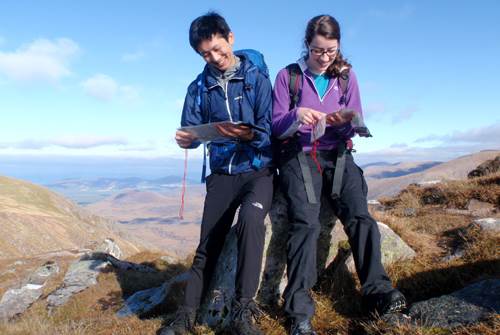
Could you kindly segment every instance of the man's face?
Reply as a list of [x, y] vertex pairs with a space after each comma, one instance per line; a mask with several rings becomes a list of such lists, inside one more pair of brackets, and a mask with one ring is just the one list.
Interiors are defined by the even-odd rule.
[[207, 63], [212, 65], [221, 71], [225, 71], [231, 67], [234, 63], [234, 57], [232, 49], [232, 46], [234, 42], [234, 37], [232, 32], [230, 32], [227, 40], [219, 34], [214, 34], [210, 40], [203, 40], [199, 45], [197, 49], [199, 53]]

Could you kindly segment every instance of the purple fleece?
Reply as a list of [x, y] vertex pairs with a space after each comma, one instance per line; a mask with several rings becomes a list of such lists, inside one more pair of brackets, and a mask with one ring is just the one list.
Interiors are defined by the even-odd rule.
[[[352, 109], [359, 112], [362, 115], [360, 96], [356, 75], [352, 69], [350, 71], [345, 105], [340, 105], [339, 101], [341, 97], [341, 89], [338, 79], [330, 80], [327, 90], [322, 100], [319, 96], [314, 85], [314, 81], [303, 59], [298, 62], [303, 72], [303, 80], [301, 96], [297, 108], [289, 109], [290, 104], [289, 87], [289, 76], [286, 68], [280, 70], [276, 78], [273, 91], [273, 105], [272, 128], [273, 135], [278, 138], [283, 139], [293, 135], [297, 129], [300, 134], [300, 141], [304, 151], [311, 151], [311, 145], [310, 140], [311, 130], [310, 126], [302, 125], [297, 121], [296, 114], [298, 107], [307, 107], [328, 114], [335, 112], [342, 108]], [[345, 125], [336, 127], [327, 126], [325, 133], [319, 140], [318, 150], [330, 150], [336, 148], [341, 139], [345, 140], [354, 136], [354, 130], [349, 122]]]

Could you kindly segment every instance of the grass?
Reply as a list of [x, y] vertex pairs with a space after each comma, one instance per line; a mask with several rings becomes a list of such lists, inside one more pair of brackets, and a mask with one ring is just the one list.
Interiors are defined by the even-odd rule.
[[[397, 262], [387, 267], [387, 271], [393, 282], [407, 297], [410, 303], [450, 293], [476, 281], [489, 278], [500, 278], [500, 234], [489, 233], [471, 225], [473, 218], [467, 215], [446, 213], [443, 209], [452, 207], [464, 209], [469, 199], [476, 199], [498, 205], [500, 194], [500, 174], [462, 182], [451, 182], [426, 188], [412, 185], [394, 198], [382, 200], [383, 204], [389, 207], [388, 211], [373, 213], [376, 219], [387, 224], [407, 242], [417, 253], [417, 257], [412, 260]], [[116, 311], [121, 308], [126, 297], [139, 290], [160, 285], [166, 280], [186, 270], [193, 257], [180, 264], [169, 264], [160, 259], [161, 254], [142, 252], [128, 259], [133, 262], [146, 264], [157, 269], [158, 273], [140, 274], [129, 271], [113, 271], [101, 274], [98, 279], [99, 284], [78, 294], [63, 307], [50, 314], [45, 309], [45, 299], [38, 301], [21, 317], [9, 323], [0, 323], [0, 334], [10, 335], [33, 334], [103, 334], [155, 334], [164, 322], [171, 320], [182, 297], [182, 284], [178, 284], [164, 303], [142, 319], [131, 317], [120, 319], [115, 316]], [[320, 335], [341, 334], [370, 334], [463, 335], [480, 334], [491, 335], [500, 333], [500, 317], [494, 316], [477, 324], [457, 328], [452, 330], [404, 325], [389, 325], [382, 320], [366, 318], [361, 309], [358, 279], [333, 271], [320, 278], [313, 294], [316, 305], [316, 311], [313, 322]], [[281, 310], [268, 308], [260, 322], [261, 328], [266, 335], [286, 335], [285, 318]], [[441, 259], [458, 247], [464, 250], [463, 257], [448, 261]], [[48, 283], [44, 297], [62, 282], [63, 272]], [[199, 326], [196, 334], [213, 334], [208, 328]], [[410, 216], [406, 215], [405, 208], [413, 208], [417, 210]], [[6, 264], [0, 263], [0, 269]]]

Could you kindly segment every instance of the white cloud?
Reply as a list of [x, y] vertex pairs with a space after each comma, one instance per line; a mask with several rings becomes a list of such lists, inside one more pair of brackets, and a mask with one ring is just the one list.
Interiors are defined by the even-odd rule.
[[117, 92], [119, 87], [115, 80], [107, 75], [102, 74], [98, 74], [82, 82], [82, 86], [87, 94], [100, 100], [107, 101], [113, 99]]
[[104, 146], [117, 145], [121, 146], [123, 145], [127, 145], [128, 141], [121, 137], [99, 136], [65, 136], [61, 137], [48, 139], [27, 139], [22, 141], [11, 143], [0, 143], [0, 148], [9, 148], [31, 150], [37, 150], [52, 147], [59, 147], [71, 149], [86, 149]]
[[23, 46], [12, 52], [8, 52], [0, 51], [0, 73], [13, 80], [25, 82], [37, 81], [55, 83], [61, 79], [70, 75], [69, 63], [80, 50], [79, 46], [73, 40], [66, 38], [60, 38], [55, 40], [43, 39], [38, 39], [29, 44]]
[[434, 142], [436, 141], [448, 144], [454, 144], [459, 143], [473, 145], [485, 145], [495, 147], [500, 147], [500, 121], [497, 121], [491, 125], [460, 131], [455, 131], [449, 134], [437, 135], [429, 135], [418, 139], [414, 142], [417, 143]]
[[97, 74], [80, 83], [86, 94], [95, 98], [102, 101], [110, 101], [115, 98], [119, 98], [124, 100], [127, 102], [135, 102], [140, 98], [138, 89], [132, 86], [128, 85], [120, 85], [116, 80], [111, 77], [107, 75], [101, 74]]

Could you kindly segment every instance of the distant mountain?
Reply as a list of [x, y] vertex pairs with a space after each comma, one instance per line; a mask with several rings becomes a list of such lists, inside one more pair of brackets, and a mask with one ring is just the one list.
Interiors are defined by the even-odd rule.
[[[387, 178], [375, 178], [380, 173], [369, 172], [365, 174], [369, 188], [368, 199], [375, 199], [384, 196], [390, 196], [394, 195], [411, 183], [430, 183], [443, 180], [455, 180], [466, 179], [468, 172], [475, 168], [480, 164], [487, 160], [494, 158], [500, 154], [500, 150], [488, 150], [460, 157], [443, 163], [437, 164], [422, 171], [397, 177]], [[434, 162], [429, 162], [433, 164]]]
[[120, 223], [120, 230], [136, 237], [146, 246], [151, 249], [173, 252], [184, 257], [194, 250], [199, 239], [200, 228], [205, 192], [205, 185], [195, 184], [188, 187], [186, 191], [185, 200], [184, 218], [180, 219], [178, 215], [181, 204], [181, 189], [177, 188], [168, 193], [160, 193], [152, 191], [134, 190], [125, 191], [89, 205], [85, 208], [98, 215], [105, 217]]
[[434, 166], [441, 164], [443, 162], [437, 162], [432, 161], [428, 162], [402, 162], [391, 164], [369, 164], [364, 167], [364, 176], [377, 179], [397, 177], [419, 172], [426, 170]]
[[83, 248], [95, 242], [99, 242], [108, 237], [113, 238], [127, 254], [139, 251], [138, 247], [116, 231], [110, 221], [89, 213], [72, 202], [46, 188], [21, 180], [0, 176], [0, 258], [6, 258], [31, 256], [51, 251], [65, 249], [76, 249]]
[[[178, 188], [182, 183], [182, 177], [178, 176], [168, 176], [157, 179], [145, 179], [136, 177], [124, 178], [101, 178], [88, 180], [86, 179], [66, 179], [45, 185], [53, 190], [63, 194], [77, 202], [78, 204], [85, 205], [97, 202], [115, 194], [128, 190], [144, 190], [160, 192], [167, 192], [170, 190]], [[200, 182], [189, 179], [185, 182], [189, 185]]]

